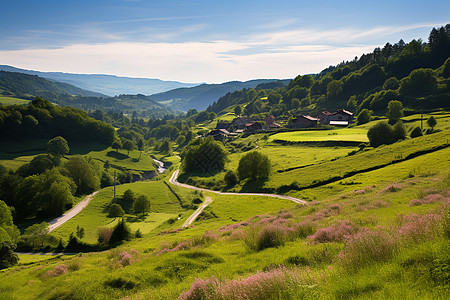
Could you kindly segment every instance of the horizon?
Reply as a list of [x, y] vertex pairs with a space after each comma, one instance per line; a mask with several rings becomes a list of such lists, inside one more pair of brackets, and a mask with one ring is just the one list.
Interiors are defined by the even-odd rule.
[[275, 3], [268, 1], [257, 1], [213, 3], [202, 0], [186, 3], [173, 0], [164, 2], [131, 0], [61, 2], [49, 0], [37, 3], [27, 0], [19, 2], [12, 1], [4, 4], [5, 15], [0, 21], [0, 34], [4, 37], [0, 43], [0, 64], [36, 71], [156, 79], [189, 83], [219, 83], [260, 79], [291, 79], [300, 74], [315, 74], [332, 65], [351, 60], [384, 45], [388, 42], [393, 44], [402, 39], [407, 42], [417, 38], [427, 42], [430, 29], [450, 23], [445, 12], [450, 10], [450, 3], [443, 1], [401, 1], [393, 3], [384, 0], [373, 5], [352, 0], [338, 3], [327, 1], [312, 3], [302, 3], [282, 0]]

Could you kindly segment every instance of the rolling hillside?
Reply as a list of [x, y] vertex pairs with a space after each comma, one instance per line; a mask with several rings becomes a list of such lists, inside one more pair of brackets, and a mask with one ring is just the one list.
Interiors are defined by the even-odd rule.
[[21, 69], [5, 65], [0, 65], [0, 70], [12, 72], [18, 72], [33, 75], [37, 75], [52, 80], [66, 83], [77, 86], [84, 89], [98, 92], [109, 96], [113, 96], [123, 94], [152, 94], [167, 91], [173, 89], [184, 87], [192, 87], [199, 84], [193, 83], [184, 83], [173, 81], [165, 81], [157, 79], [120, 77], [119, 76], [98, 74], [75, 74], [56, 72], [43, 72]]
[[243, 89], [255, 88], [259, 85], [282, 86], [287, 86], [290, 80], [259, 79], [261, 80], [252, 80], [244, 82], [235, 81], [219, 84], [203, 84], [195, 87], [187, 88], [179, 88], [167, 92], [156, 94], [149, 96], [154, 100], [163, 103], [173, 108], [186, 111], [190, 109], [204, 110], [216, 100], [228, 93]]

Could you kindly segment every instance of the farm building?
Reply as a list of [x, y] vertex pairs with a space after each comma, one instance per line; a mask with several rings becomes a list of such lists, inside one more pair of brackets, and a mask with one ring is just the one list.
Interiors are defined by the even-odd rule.
[[239, 129], [243, 129], [246, 128], [246, 124], [251, 123], [252, 121], [250, 118], [246, 117], [237, 117], [239, 118], [235, 118], [231, 123], [232, 126]]
[[338, 109], [336, 112], [332, 113], [325, 111], [322, 112], [317, 116], [320, 121], [321, 124], [326, 125], [343, 126], [347, 126], [352, 123], [353, 119], [353, 113], [343, 109]]
[[246, 131], [249, 132], [257, 132], [262, 130], [263, 129], [261, 124], [257, 122], [253, 122], [245, 124]]
[[301, 115], [303, 116], [298, 116], [292, 119], [289, 123], [289, 127], [298, 128], [310, 128], [317, 127], [317, 123], [319, 119], [317, 118], [312, 117], [308, 115]]
[[211, 136], [216, 140], [221, 141], [225, 139], [230, 133], [225, 129], [213, 129], [215, 130], [211, 130], [208, 134], [207, 132], [206, 136]]

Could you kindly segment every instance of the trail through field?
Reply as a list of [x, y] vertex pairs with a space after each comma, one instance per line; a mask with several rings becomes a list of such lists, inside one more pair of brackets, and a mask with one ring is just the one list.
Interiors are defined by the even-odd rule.
[[264, 196], [271, 197], [293, 201], [299, 204], [305, 205], [309, 203], [307, 201], [292, 197], [284, 195], [271, 194], [259, 193], [242, 193], [222, 192], [216, 191], [197, 187], [186, 184], [180, 183], [177, 180], [178, 175], [179, 173], [179, 169], [172, 174], [172, 175], [169, 181], [172, 184], [182, 187], [201, 191], [209, 192], [221, 195], [226, 195], [247, 196]]
[[188, 226], [192, 224], [195, 220], [208, 205], [212, 202], [212, 198], [208, 196], [205, 199], [205, 200], [194, 213], [190, 216], [188, 218], [184, 223], [182, 226], [182, 228], [188, 227]]
[[64, 214], [60, 216], [49, 222], [50, 226], [49, 227], [49, 232], [53, 231], [54, 230], [75, 216], [83, 210], [89, 203], [98, 191], [95, 192], [89, 195], [75, 206]]

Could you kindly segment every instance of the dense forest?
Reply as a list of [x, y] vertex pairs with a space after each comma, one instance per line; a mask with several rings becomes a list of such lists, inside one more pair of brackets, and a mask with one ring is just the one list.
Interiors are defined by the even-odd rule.
[[246, 104], [243, 110], [243, 115], [265, 114], [270, 113], [277, 117], [282, 116], [287, 117], [300, 113], [317, 113], [323, 110], [331, 110], [344, 107], [356, 113], [366, 108], [378, 112], [384, 112], [390, 100], [400, 100], [406, 108], [411, 110], [449, 107], [450, 99], [450, 29], [450, 24], [437, 29], [433, 28], [429, 36], [428, 42], [424, 42], [420, 39], [406, 43], [402, 40], [394, 44], [387, 43], [383, 48], [376, 48], [372, 53], [364, 54], [359, 58], [332, 66], [315, 75], [300, 75], [290, 82], [288, 87], [279, 87], [268, 89], [263, 86], [229, 93], [219, 99], [208, 107], [206, 111], [218, 113], [230, 106]]

